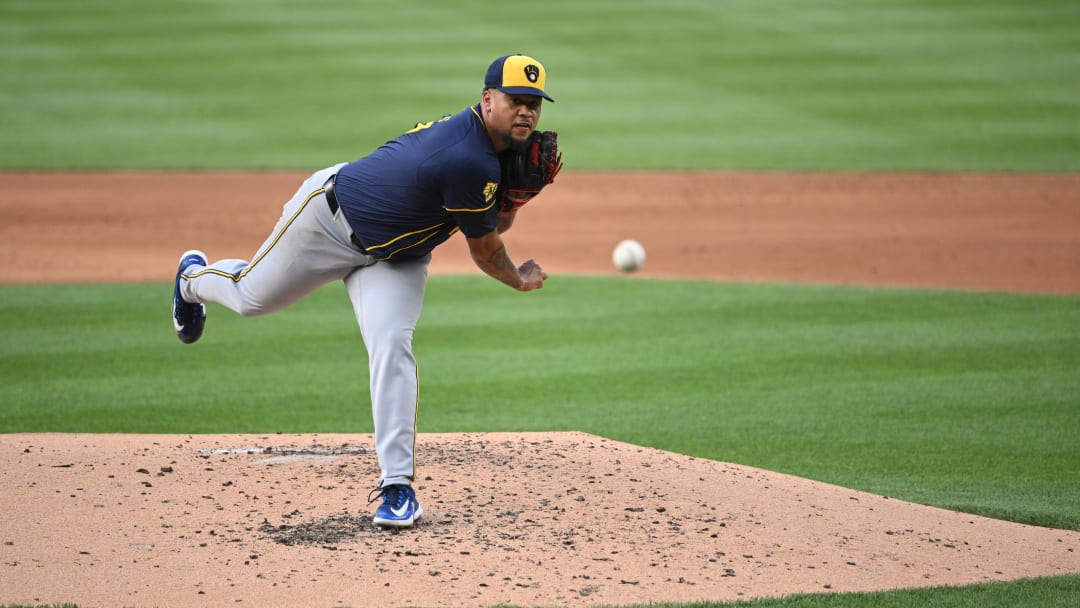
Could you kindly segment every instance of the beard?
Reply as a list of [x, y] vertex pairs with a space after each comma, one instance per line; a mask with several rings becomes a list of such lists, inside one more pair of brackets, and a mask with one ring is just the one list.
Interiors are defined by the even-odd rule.
[[529, 138], [522, 140], [515, 139], [510, 132], [502, 133], [502, 138], [503, 140], [511, 151], [519, 153], [526, 151], [529, 142]]

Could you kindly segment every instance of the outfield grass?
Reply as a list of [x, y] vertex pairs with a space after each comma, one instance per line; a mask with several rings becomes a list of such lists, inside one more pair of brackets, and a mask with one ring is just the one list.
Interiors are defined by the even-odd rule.
[[558, 103], [546, 105], [543, 126], [560, 130], [567, 169], [724, 169], [1080, 171], [1080, 6], [1073, 0], [880, 0], [724, 0], [548, 0], [542, 7], [470, 1], [420, 2], [245, 0], [156, 0], [151, 11], [140, 0], [4, 0], [0, 14], [0, 169], [185, 168], [316, 168], [359, 157], [414, 124], [476, 103], [487, 63], [506, 52], [524, 52], [542, 59], [550, 70], [549, 90]]
[[[1080, 298], [925, 291], [562, 277], [525, 297], [483, 277], [433, 277], [414, 344], [421, 368], [421, 432], [510, 431], [578, 431], [701, 457], [757, 466], [912, 501], [1034, 524], [1080, 529], [1080, 322]], [[331, 284], [293, 308], [272, 317], [245, 319], [212, 304], [206, 337], [193, 347], [178, 344], [166, 319], [167, 285], [0, 286], [1, 359], [0, 432], [260, 433], [285, 432], [371, 432], [364, 349], [343, 287]]]

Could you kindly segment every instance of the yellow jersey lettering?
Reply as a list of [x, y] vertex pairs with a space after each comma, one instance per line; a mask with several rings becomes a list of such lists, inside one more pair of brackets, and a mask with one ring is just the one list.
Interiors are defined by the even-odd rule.
[[417, 122], [413, 128], [405, 133], [413, 133], [425, 129], [429, 128], [437, 122], [444, 122], [450, 119], [452, 115], [445, 115], [437, 121], [421, 122]]
[[418, 122], [413, 129], [406, 132], [407, 133], [413, 133], [431, 127], [434, 121], [428, 121], [430, 122], [422, 123]]

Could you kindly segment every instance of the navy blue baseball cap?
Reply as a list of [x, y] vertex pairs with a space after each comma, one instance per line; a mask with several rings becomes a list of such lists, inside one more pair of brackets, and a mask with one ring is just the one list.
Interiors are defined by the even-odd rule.
[[528, 95], [539, 96], [551, 102], [555, 102], [544, 90], [546, 82], [546, 71], [543, 65], [535, 59], [524, 55], [517, 54], [504, 56], [497, 59], [491, 64], [485, 77], [485, 88], [494, 88], [511, 95]]

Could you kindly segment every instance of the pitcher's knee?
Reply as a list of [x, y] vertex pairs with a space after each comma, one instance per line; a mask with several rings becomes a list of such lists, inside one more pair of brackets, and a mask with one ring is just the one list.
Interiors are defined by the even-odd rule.
[[242, 300], [236, 312], [244, 317], [253, 317], [266, 314], [271, 311], [259, 303], [246, 300]]
[[368, 336], [366, 345], [371, 356], [396, 356], [400, 355], [411, 356], [412, 350], [412, 339], [413, 331], [410, 327], [388, 331], [384, 330], [373, 336]]

